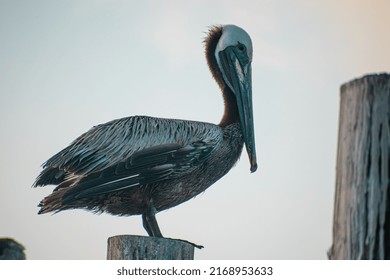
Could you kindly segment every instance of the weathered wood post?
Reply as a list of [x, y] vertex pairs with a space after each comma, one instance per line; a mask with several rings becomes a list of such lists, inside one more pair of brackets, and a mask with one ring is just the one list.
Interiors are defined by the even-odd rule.
[[194, 260], [194, 244], [185, 241], [163, 238], [129, 235], [119, 235], [117, 236], [113, 236], [108, 239], [107, 258], [109, 260]]
[[390, 159], [390, 74], [378, 74], [365, 76], [342, 85], [341, 91], [336, 179], [336, 186], [334, 210], [333, 243], [328, 253], [329, 259], [390, 259]]

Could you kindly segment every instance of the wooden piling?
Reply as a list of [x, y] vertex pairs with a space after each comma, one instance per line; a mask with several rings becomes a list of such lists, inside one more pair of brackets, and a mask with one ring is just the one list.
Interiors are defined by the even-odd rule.
[[332, 246], [328, 253], [329, 259], [390, 259], [390, 146], [390, 74], [378, 74], [365, 76], [347, 83], [341, 86], [338, 146], [337, 157], [335, 202], [334, 207], [333, 242]]
[[130, 235], [119, 235], [117, 236], [113, 236], [108, 239], [107, 256], [107, 260], [194, 260], [194, 245], [188, 242], [177, 240], [164, 238]]
[[13, 239], [11, 238], [0, 238], [0, 260], [25, 260], [26, 256], [24, 252], [25, 249], [24, 246], [19, 243]]

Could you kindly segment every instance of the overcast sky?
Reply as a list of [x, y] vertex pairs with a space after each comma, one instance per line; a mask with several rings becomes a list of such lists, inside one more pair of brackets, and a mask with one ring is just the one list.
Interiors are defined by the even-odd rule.
[[36, 189], [31, 188], [43, 162], [94, 125], [130, 115], [145, 115], [196, 120], [218, 123], [222, 117], [223, 105], [221, 95], [207, 68], [202, 41], [209, 26], [216, 24], [235, 24], [244, 28], [252, 38], [254, 51], [252, 69], [256, 141], [259, 167], [256, 173], [250, 174], [248, 157], [244, 154], [235, 168], [201, 195], [186, 203], [157, 215], [162, 233], [168, 237], [185, 239], [206, 247], [196, 251], [196, 259], [325, 259], [331, 240], [338, 122], [339, 88], [341, 84], [364, 74], [390, 71], [390, 2], [386, 0], [256, 1], [122, 1], [107, 0], [31, 1], [0, 1], [0, 236], [13, 237], [26, 246], [28, 259], [105, 259], [107, 237], [120, 234], [145, 235], [140, 216], [117, 217], [106, 214], [97, 215], [81, 210], [66, 211], [55, 215], [37, 215], [39, 201], [52, 192], [52, 186]]

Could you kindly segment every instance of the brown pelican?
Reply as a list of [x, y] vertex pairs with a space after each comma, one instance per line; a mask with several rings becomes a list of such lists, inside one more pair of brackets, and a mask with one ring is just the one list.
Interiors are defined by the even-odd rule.
[[94, 127], [80, 136], [67, 147], [52, 157], [43, 164], [43, 169], [33, 186], [57, 185], [53, 192], [41, 201], [39, 214], [50, 212], [57, 212], [68, 209], [82, 208], [96, 212], [105, 212], [115, 215], [142, 215], [143, 225], [150, 236], [163, 237], [154, 214], [178, 205], [203, 192], [231, 169], [240, 157], [244, 143], [249, 157], [251, 173], [257, 170], [252, 107], [251, 69], [252, 53], [252, 44], [249, 35], [242, 29], [234, 25], [213, 26], [205, 39], [205, 52], [208, 65], [212, 74], [222, 91], [225, 105], [224, 115], [219, 125], [194, 121], [156, 118], [145, 116], [135, 116], [115, 120]]
[[9, 238], [0, 238], [0, 260], [25, 260], [26, 258], [24, 250], [25, 250], [24, 246], [19, 243], [13, 239]]

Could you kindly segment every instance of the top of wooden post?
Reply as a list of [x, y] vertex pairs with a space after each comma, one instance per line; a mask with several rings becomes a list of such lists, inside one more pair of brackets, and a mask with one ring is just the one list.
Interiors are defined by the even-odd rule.
[[165, 238], [130, 235], [119, 235], [117, 236], [113, 236], [108, 239], [107, 258], [109, 260], [194, 260], [194, 244], [179, 240]]

